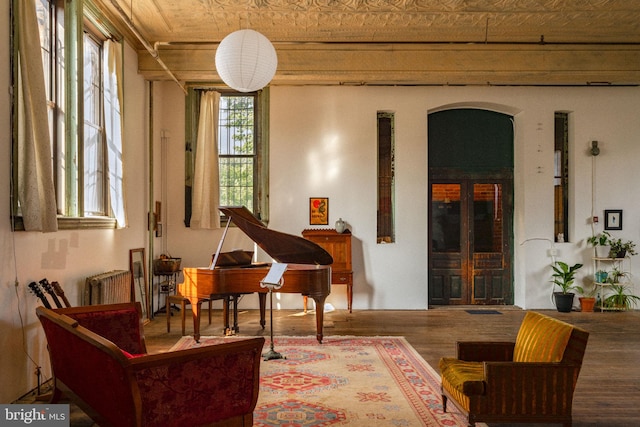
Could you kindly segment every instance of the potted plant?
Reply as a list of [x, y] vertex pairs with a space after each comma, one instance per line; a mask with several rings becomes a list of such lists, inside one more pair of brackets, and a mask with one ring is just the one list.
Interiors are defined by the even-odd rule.
[[636, 255], [635, 246], [636, 246], [634, 242], [629, 240], [625, 241], [619, 238], [617, 239], [610, 239], [609, 241], [610, 249], [608, 257], [613, 258], [624, 258], [628, 255]]
[[581, 312], [593, 312], [596, 302], [595, 296], [597, 292], [597, 286], [592, 285], [590, 291], [582, 287], [578, 286], [575, 287], [576, 291], [583, 295], [579, 297]]
[[614, 292], [605, 298], [604, 303], [604, 308], [621, 311], [625, 311], [630, 309], [637, 304], [640, 299], [638, 296], [628, 293], [628, 286], [619, 283], [611, 285], [610, 289]]
[[608, 272], [604, 270], [598, 270], [595, 274], [595, 281], [598, 283], [606, 283], [607, 281], [608, 276]]
[[600, 233], [592, 236], [587, 239], [587, 242], [593, 246], [595, 250], [597, 257], [608, 257], [610, 252], [610, 244], [611, 236], [606, 230]]
[[610, 284], [618, 284], [620, 283], [622, 278], [624, 278], [628, 276], [627, 272], [625, 272], [621, 271], [618, 267], [613, 267], [615, 268], [612, 268], [607, 277], [606, 282]]
[[559, 312], [570, 312], [572, 308], [575, 294], [570, 291], [574, 290], [578, 291], [579, 287], [574, 285], [575, 281], [575, 274], [584, 264], [578, 263], [571, 266], [564, 262], [557, 261], [552, 267], [553, 271], [552, 278], [553, 283], [560, 288], [561, 292], [554, 292], [554, 296], [556, 307]]

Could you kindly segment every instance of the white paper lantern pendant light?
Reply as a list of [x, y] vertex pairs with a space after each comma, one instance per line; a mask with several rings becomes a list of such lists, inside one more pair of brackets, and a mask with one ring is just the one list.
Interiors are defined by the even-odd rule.
[[277, 67], [277, 57], [275, 49], [272, 44], [265, 36], [258, 32], [250, 29], [243, 29], [227, 35], [218, 46], [215, 56], [215, 61], [217, 72], [226, 85], [240, 92], [251, 92], [259, 90], [266, 86], [274, 77]]

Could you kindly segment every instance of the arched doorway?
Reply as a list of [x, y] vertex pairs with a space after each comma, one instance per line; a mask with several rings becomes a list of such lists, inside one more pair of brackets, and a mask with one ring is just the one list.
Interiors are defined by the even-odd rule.
[[513, 236], [513, 116], [482, 109], [458, 108], [431, 113], [428, 117], [429, 213], [429, 305], [513, 304], [512, 271], [511, 267]]

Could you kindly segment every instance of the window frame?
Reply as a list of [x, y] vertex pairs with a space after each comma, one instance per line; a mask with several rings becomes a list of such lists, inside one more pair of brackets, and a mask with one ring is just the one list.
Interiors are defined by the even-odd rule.
[[[269, 219], [268, 198], [268, 166], [269, 162], [268, 155], [269, 115], [268, 111], [269, 99], [269, 91], [268, 87], [255, 92], [243, 93], [213, 86], [187, 85], [187, 97], [185, 113], [185, 133], [186, 137], [185, 150], [185, 215], [184, 222], [186, 227], [190, 227], [192, 198], [190, 190], [192, 186], [195, 161], [200, 98], [200, 93], [209, 90], [214, 90], [220, 93], [221, 97], [240, 96], [254, 96], [254, 164], [253, 207], [252, 213], [264, 223], [268, 223]], [[226, 224], [228, 218], [221, 213], [221, 224]], [[225, 156], [228, 157], [247, 157], [246, 153], [235, 156]]]
[[[222, 144], [228, 143], [229, 141], [222, 141], [221, 137], [222, 133], [218, 132], [218, 152], [220, 175], [221, 179], [223, 170], [222, 163], [228, 160], [233, 159], [240, 161], [248, 159], [252, 159], [252, 196], [251, 204], [254, 209], [246, 208], [255, 213], [258, 200], [258, 195], [256, 194], [257, 180], [257, 171], [259, 152], [258, 142], [259, 140], [258, 136], [259, 127], [256, 119], [259, 112], [259, 108], [257, 104], [258, 100], [257, 94], [253, 93], [230, 93], [221, 94], [220, 106], [221, 105], [220, 111], [222, 111], [223, 98], [253, 98], [253, 126], [252, 124], [253, 148], [252, 153], [247, 154], [245, 153], [223, 154], [220, 149]], [[220, 184], [220, 197], [222, 197], [223, 191], [222, 178]], [[219, 131], [223, 126], [221, 121], [218, 126]], [[221, 206], [227, 205], [220, 202]], [[232, 108], [228, 111], [235, 111]], [[231, 136], [231, 141], [235, 140]], [[220, 218], [224, 218], [223, 214]]]
[[[84, 169], [83, 164], [84, 130], [84, 79], [83, 75], [84, 59], [84, 37], [87, 33], [101, 44], [101, 51], [106, 38], [122, 39], [115, 29], [99, 17], [100, 13], [91, 1], [71, 0], [48, 0], [51, 26], [49, 30], [50, 44], [48, 48], [51, 55], [45, 75], [48, 92], [47, 97], [51, 141], [53, 176], [56, 198], [58, 229], [116, 229], [116, 220], [111, 211], [108, 199], [108, 180], [105, 174], [102, 185], [102, 205], [103, 215], [84, 216]], [[19, 125], [18, 100], [18, 90], [12, 90], [12, 163], [17, 166], [17, 130]], [[16, 41], [14, 12], [16, 8], [12, 1], [11, 62], [13, 88], [18, 86], [18, 49]], [[16, 185], [12, 185], [12, 218], [14, 230], [24, 230], [24, 223], [19, 209]], [[106, 173], [108, 162], [104, 140], [104, 132], [102, 132], [102, 174]], [[12, 173], [13, 183], [17, 182], [18, 170], [14, 167]], [[100, 72], [100, 83], [103, 88], [104, 76], [102, 66]], [[101, 110], [101, 121], [104, 126], [104, 115]], [[103, 108], [103, 96], [99, 101]]]
[[395, 112], [379, 111], [377, 113], [377, 240], [377, 244], [395, 243], [396, 239], [395, 222]]
[[569, 233], [570, 229], [569, 200], [569, 188], [571, 179], [569, 171], [569, 157], [570, 153], [569, 140], [569, 129], [571, 116], [569, 112], [557, 111], [554, 114], [554, 221], [554, 232], [553, 241], [557, 243], [570, 242], [571, 237]]
[[[82, 134], [83, 138], [78, 142], [78, 170], [83, 172], [78, 174], [78, 207], [82, 206], [82, 218], [109, 217], [110, 207], [108, 193], [109, 193], [107, 171], [108, 155], [106, 149], [106, 141], [104, 117], [104, 69], [103, 65], [104, 45], [104, 37], [101, 37], [99, 33], [90, 26], [85, 24], [83, 31], [83, 67], [86, 67], [86, 62], [84, 41], [87, 37], [98, 46], [98, 58], [99, 64], [98, 69], [100, 78], [97, 84], [97, 118], [96, 122], [91, 121], [85, 113], [87, 105], [86, 101], [88, 97], [86, 93], [88, 89], [84, 86], [86, 74], [83, 71], [82, 97], [83, 95], [83, 123]], [[86, 130], [88, 126], [95, 128], [98, 136], [99, 143], [98, 150], [101, 160], [98, 167], [91, 172], [101, 174], [100, 185], [100, 206], [101, 212], [92, 214], [87, 212], [87, 184], [85, 178], [87, 174], [86, 158], [87, 138], [87, 134]]]

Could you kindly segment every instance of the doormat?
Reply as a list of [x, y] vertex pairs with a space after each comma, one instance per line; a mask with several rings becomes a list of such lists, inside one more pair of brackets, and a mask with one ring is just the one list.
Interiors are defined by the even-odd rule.
[[465, 310], [467, 313], [475, 315], [476, 314], [502, 314], [502, 313], [496, 310], [485, 310], [479, 309], [475, 310], [471, 309], [472, 310]]

